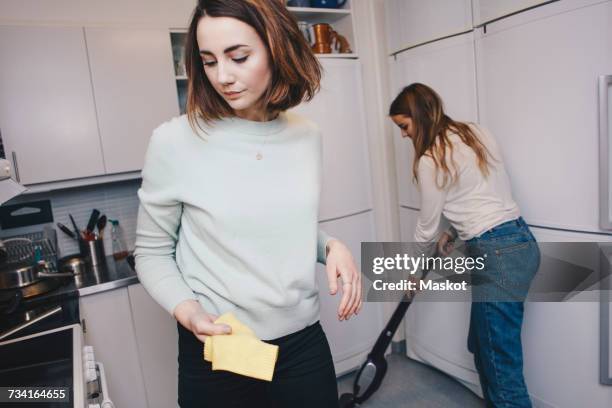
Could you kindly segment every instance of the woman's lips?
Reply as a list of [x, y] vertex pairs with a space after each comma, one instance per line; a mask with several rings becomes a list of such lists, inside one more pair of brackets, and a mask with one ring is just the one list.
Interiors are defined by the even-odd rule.
[[237, 92], [233, 91], [231, 92], [224, 92], [224, 94], [227, 99], [232, 99], [230, 100], [236, 99], [240, 97], [243, 91], [239, 91]]

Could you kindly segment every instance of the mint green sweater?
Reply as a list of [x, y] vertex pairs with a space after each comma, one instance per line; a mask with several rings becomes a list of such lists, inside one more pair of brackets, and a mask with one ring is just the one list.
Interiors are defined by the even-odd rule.
[[231, 311], [262, 339], [274, 339], [302, 329], [319, 320], [319, 302], [315, 271], [316, 260], [325, 263], [325, 246], [329, 238], [317, 225], [321, 178], [321, 138], [319, 129], [311, 122], [293, 113], [282, 113], [273, 121], [259, 123], [232, 117], [204, 125], [206, 134], [194, 134], [184, 115], [163, 124], [154, 130], [148, 149], [142, 174], [135, 251], [137, 273], [140, 281], [151, 296], [171, 314], [180, 302], [190, 299], [198, 300], [205, 311], [219, 315]]

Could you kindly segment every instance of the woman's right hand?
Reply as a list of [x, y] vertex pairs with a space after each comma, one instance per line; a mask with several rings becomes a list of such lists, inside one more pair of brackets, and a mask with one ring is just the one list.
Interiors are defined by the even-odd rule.
[[437, 246], [438, 255], [446, 257], [452, 253], [454, 249], [454, 238], [447, 232], [443, 232], [440, 236], [438, 241]]
[[219, 317], [213, 314], [206, 313], [200, 304], [200, 303], [195, 300], [187, 300], [180, 303], [174, 310], [174, 316], [179, 323], [189, 330], [202, 342], [204, 342], [207, 336], [226, 334], [231, 334], [231, 326], [224, 324], [215, 324], [214, 321]]

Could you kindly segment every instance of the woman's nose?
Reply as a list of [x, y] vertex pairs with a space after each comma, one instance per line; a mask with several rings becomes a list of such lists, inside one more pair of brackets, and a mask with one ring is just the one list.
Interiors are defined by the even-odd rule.
[[218, 63], [217, 76], [217, 78], [218, 82], [224, 85], [229, 84], [235, 82], [235, 76], [228, 65], [223, 63]]

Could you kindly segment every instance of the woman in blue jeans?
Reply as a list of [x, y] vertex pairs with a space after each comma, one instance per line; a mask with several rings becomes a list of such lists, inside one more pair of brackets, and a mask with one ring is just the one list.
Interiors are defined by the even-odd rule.
[[[465, 241], [468, 253], [472, 258], [483, 257], [485, 267], [481, 270], [474, 269], [472, 273], [472, 301], [468, 348], [473, 353], [487, 407], [532, 407], [523, 375], [521, 328], [523, 320], [523, 304], [531, 282], [539, 266], [540, 256], [537, 244], [512, 197], [509, 181], [497, 143], [486, 130], [474, 124], [455, 121], [444, 113], [442, 100], [434, 90], [424, 84], [414, 83], [403, 89], [392, 103], [389, 112], [391, 119], [401, 130], [403, 137], [411, 138], [415, 153], [412, 171], [421, 195], [421, 205], [415, 235], [415, 242], [432, 244], [422, 246], [430, 252], [436, 251], [445, 256], [451, 253], [455, 237]], [[444, 218], [451, 226], [446, 232], [439, 233]]]

